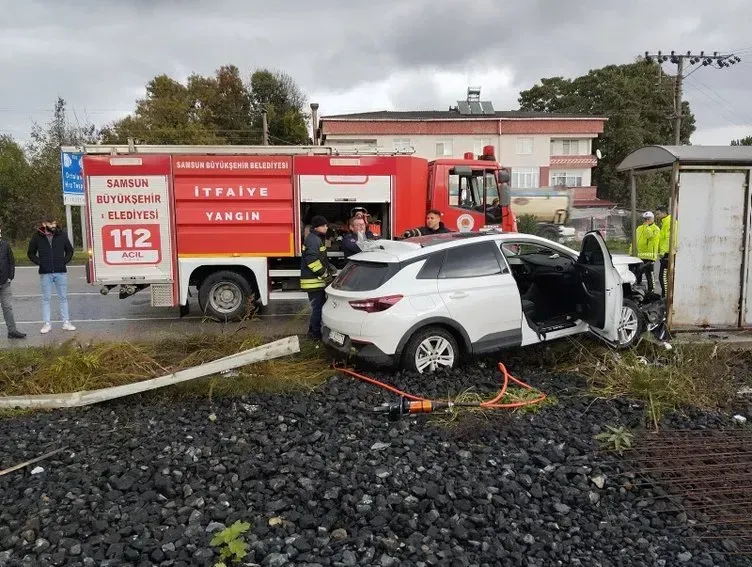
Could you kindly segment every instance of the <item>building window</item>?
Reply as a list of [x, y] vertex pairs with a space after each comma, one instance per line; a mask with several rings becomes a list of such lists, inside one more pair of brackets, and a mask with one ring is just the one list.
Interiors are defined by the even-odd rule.
[[563, 152], [562, 155], [579, 155], [579, 140], [575, 139], [568, 140], [562, 140], [562, 148]]
[[551, 155], [587, 155], [588, 151], [588, 140], [576, 139], [559, 139], [557, 140], [551, 140]]
[[513, 168], [511, 176], [511, 187], [523, 189], [535, 188], [539, 187], [539, 168]]
[[410, 138], [394, 138], [393, 143], [394, 151], [409, 151], [413, 149]]
[[551, 185], [555, 187], [557, 186], [576, 187], [583, 187], [583, 174], [579, 171], [555, 171], [550, 173]]
[[517, 155], [528, 155], [533, 153], [533, 137], [518, 137], [516, 141], [516, 151]]
[[473, 151], [475, 156], [482, 155], [484, 146], [492, 146], [494, 149], [494, 154], [498, 159], [498, 154], [496, 150], [496, 146], [493, 139], [489, 138], [480, 138], [474, 140]]
[[453, 156], [453, 144], [452, 140], [438, 140], [436, 143], [436, 157], [449, 157]]

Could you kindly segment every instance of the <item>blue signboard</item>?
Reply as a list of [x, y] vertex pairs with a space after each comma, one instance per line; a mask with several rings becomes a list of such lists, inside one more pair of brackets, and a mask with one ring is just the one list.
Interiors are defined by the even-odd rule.
[[84, 205], [84, 185], [82, 171], [82, 153], [61, 152], [62, 185], [63, 191], [64, 204], [69, 205]]

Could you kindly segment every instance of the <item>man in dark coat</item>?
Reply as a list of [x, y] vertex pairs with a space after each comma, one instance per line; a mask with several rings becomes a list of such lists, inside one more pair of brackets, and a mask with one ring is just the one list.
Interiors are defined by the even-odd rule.
[[370, 240], [374, 239], [374, 235], [366, 226], [366, 222], [362, 216], [355, 216], [350, 221], [350, 232], [342, 237], [341, 248], [346, 259], [353, 255], [362, 252], [358, 244], [361, 240]]
[[442, 214], [439, 210], [432, 209], [426, 212], [426, 224], [421, 227], [406, 230], [403, 235], [403, 238], [408, 238], [427, 235], [446, 233], [453, 232], [447, 228], [441, 220]]
[[13, 253], [9, 243], [2, 239], [2, 234], [0, 231], [0, 306], [7, 329], [7, 335], [9, 339], [22, 339], [26, 337], [26, 334], [18, 331], [15, 321], [12, 305], [12, 300], [11, 283], [15, 276], [15, 261]]
[[59, 300], [61, 317], [63, 322], [62, 329], [75, 332], [75, 328], [69, 319], [67, 288], [67, 265], [73, 257], [74, 249], [66, 233], [62, 231], [53, 217], [45, 217], [30, 240], [27, 253], [28, 259], [39, 267], [42, 298], [42, 315], [44, 323], [40, 333], [47, 334], [51, 329], [51, 321], [50, 304], [53, 284]]

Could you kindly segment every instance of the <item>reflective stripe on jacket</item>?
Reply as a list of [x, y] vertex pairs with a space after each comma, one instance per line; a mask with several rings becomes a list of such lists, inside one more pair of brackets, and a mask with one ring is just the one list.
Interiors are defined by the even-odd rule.
[[671, 216], [667, 215], [661, 222], [660, 231], [660, 238], [658, 254], [662, 256], [669, 252], [670, 244], [670, 239], [673, 235], [674, 245], [676, 245], [676, 237], [677, 223], [673, 223]]
[[307, 291], [325, 288], [327, 284], [325, 278], [329, 265], [324, 238], [312, 230], [305, 239], [302, 248], [300, 287], [302, 291]]
[[[655, 224], [647, 225], [643, 224], [637, 228], [636, 232], [637, 250], [637, 257], [643, 260], [654, 261], [657, 259], [660, 236], [660, 230]], [[630, 249], [629, 253], [633, 255], [633, 248], [630, 244]]]

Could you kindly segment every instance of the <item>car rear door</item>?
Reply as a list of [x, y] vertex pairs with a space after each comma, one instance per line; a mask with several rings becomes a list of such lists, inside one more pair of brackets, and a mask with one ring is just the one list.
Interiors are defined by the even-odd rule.
[[618, 326], [620, 321], [623, 298], [623, 292], [620, 278], [604, 240], [597, 231], [587, 232], [583, 239], [579, 256], [576, 265], [580, 279], [583, 302], [586, 308], [582, 319], [588, 323], [592, 332], [610, 342], [616, 342], [618, 338]]
[[476, 351], [518, 345], [521, 341], [521, 302], [516, 283], [496, 243], [490, 240], [445, 249], [443, 263], [438, 274], [438, 291], [452, 318], [465, 329]]

